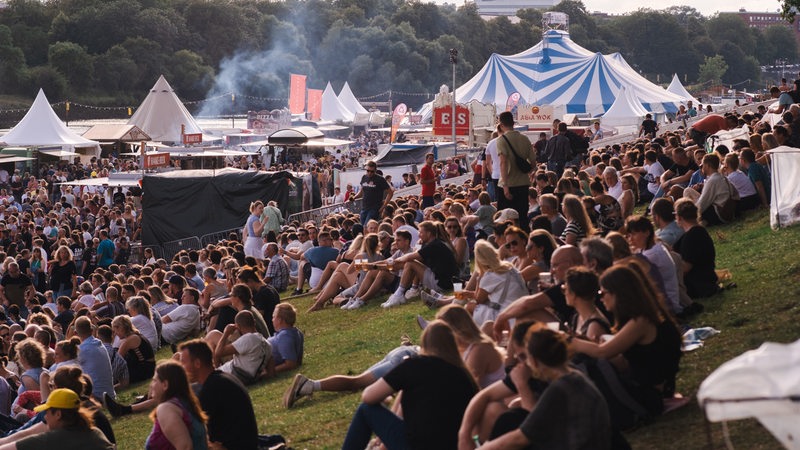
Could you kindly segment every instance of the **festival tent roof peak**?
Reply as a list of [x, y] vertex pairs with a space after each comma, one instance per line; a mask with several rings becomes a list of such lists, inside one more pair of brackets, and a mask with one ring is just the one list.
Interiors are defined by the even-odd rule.
[[177, 96], [172, 88], [162, 74], [140, 106], [129, 120], [128, 124], [137, 126], [149, 136], [153, 141], [168, 142], [182, 142], [181, 125], [185, 125], [185, 134], [195, 134], [204, 132]]
[[50, 105], [42, 89], [40, 89], [32, 105], [21, 121], [5, 135], [0, 138], [0, 142], [10, 146], [61, 146], [66, 149], [72, 149], [76, 147], [98, 147], [98, 142], [83, 137], [68, 128], [56, 114]]
[[687, 91], [681, 82], [677, 74], [674, 74], [670, 84], [666, 90], [682, 98], [686, 101], [692, 101], [695, 106], [701, 103]]
[[335, 93], [329, 81], [322, 95], [321, 106], [321, 119], [324, 120], [337, 121], [352, 122], [354, 117], [355, 113], [351, 111], [344, 105], [342, 103]]
[[635, 96], [632, 90], [623, 86], [620, 90], [615, 101], [602, 117], [602, 125], [615, 126], [637, 125], [648, 112], [644, 108]]
[[353, 93], [349, 85], [346, 81], [343, 87], [338, 96], [338, 100], [340, 101], [343, 106], [354, 113], [369, 113], [360, 103], [356, 98]]
[[566, 113], [588, 113], [594, 116], [602, 114], [610, 108], [623, 86], [629, 86], [640, 103], [650, 112], [675, 112], [684, 99], [648, 81], [627, 64], [619, 54], [605, 55], [585, 49], [571, 40], [567, 31], [551, 30], [546, 32], [542, 41], [529, 49], [512, 56], [492, 55], [481, 70], [471, 79], [456, 89], [458, 103], [466, 103], [473, 100], [494, 104], [503, 109], [508, 98], [513, 92], [518, 92], [527, 104], [551, 105], [557, 107], [564, 107]]

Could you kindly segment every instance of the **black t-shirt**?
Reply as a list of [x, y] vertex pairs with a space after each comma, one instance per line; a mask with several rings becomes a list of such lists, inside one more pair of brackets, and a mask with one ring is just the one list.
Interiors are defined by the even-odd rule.
[[671, 168], [674, 164], [674, 162], [671, 158], [664, 154], [660, 154], [657, 156], [657, 160], [666, 171], [667, 168]]
[[16, 304], [22, 308], [25, 304], [24, 293], [26, 288], [32, 285], [31, 279], [27, 275], [20, 273], [18, 277], [14, 278], [8, 274], [4, 275], [0, 281], [0, 285], [2, 285], [5, 290], [5, 295], [11, 304]]
[[464, 369], [452, 365], [440, 358], [431, 356], [419, 356], [407, 359], [387, 374], [384, 379], [395, 391], [403, 391], [401, 401], [406, 430], [408, 447], [414, 449], [452, 449], [457, 448], [458, 431], [467, 405], [478, 389], [470, 374]]
[[245, 387], [234, 377], [215, 370], [205, 381], [199, 395], [199, 400], [202, 408], [208, 416], [207, 428], [209, 440], [213, 442], [220, 442], [228, 449], [257, 450], [258, 429], [251, 399]]
[[682, 176], [691, 171], [695, 171], [699, 169], [696, 163], [692, 160], [690, 160], [689, 164], [685, 166], [674, 164], [668, 169], [674, 173], [676, 177], [678, 176]]
[[74, 313], [71, 309], [67, 309], [57, 314], [54, 320], [56, 323], [60, 324], [62, 328], [62, 332], [66, 333], [68, 327], [75, 317]]
[[697, 225], [688, 230], [675, 244], [674, 248], [681, 256], [684, 261], [691, 264], [691, 269], [683, 275], [688, 295], [693, 298], [700, 298], [710, 296], [716, 292], [718, 279], [715, 270], [715, 249], [713, 241], [708, 232], [704, 227]]
[[264, 285], [253, 295], [253, 304], [261, 313], [264, 318], [271, 335], [275, 334], [274, 326], [271, 319], [275, 308], [280, 302], [280, 295], [274, 287], [270, 285]]
[[362, 197], [363, 201], [363, 210], [379, 209], [382, 206], [385, 192], [390, 187], [384, 178], [375, 174], [371, 178], [367, 175], [364, 175], [361, 180], [360, 184], [363, 191]]
[[651, 119], [647, 119], [642, 122], [641, 126], [643, 127], [644, 133], [646, 135], [650, 135], [655, 136], [658, 126], [656, 122]]
[[435, 239], [430, 242], [423, 245], [419, 251], [423, 264], [429, 268], [436, 276], [439, 287], [445, 290], [453, 289], [452, 278], [457, 275], [458, 267], [453, 251], [442, 241], [438, 239]]
[[68, 261], [63, 267], [57, 262], [53, 263], [50, 280], [50, 286], [52, 290], [56, 291], [60, 289], [61, 283], [67, 288], [72, 288], [72, 276], [77, 274], [77, 269], [75, 263], [72, 261]]

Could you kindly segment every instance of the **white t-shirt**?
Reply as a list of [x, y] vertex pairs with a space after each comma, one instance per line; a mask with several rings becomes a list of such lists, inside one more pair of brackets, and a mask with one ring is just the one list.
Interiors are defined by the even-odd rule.
[[500, 138], [496, 138], [491, 140], [487, 143], [486, 152], [486, 157], [491, 159], [492, 169], [491, 178], [499, 180], [501, 172], [500, 169], [500, 163], [497, 148], [497, 139]]
[[661, 163], [657, 161], [651, 164], [645, 164], [644, 167], [647, 172], [646, 173], [645, 178], [648, 183], [647, 187], [649, 192], [655, 195], [660, 187], [660, 177], [665, 171]]
[[154, 323], [152, 319], [148, 319], [145, 315], [138, 314], [138, 315], [131, 317], [131, 321], [134, 326], [150, 343], [154, 351], [155, 352], [159, 347], [159, 341], [157, 331]]
[[162, 336], [166, 342], [174, 344], [188, 336], [192, 332], [199, 328], [200, 322], [200, 311], [198, 306], [193, 304], [185, 304], [179, 306], [163, 317], [170, 317], [170, 322], [162, 324]]
[[248, 333], [240, 337], [232, 343], [237, 352], [232, 359], [221, 366], [220, 370], [227, 373], [232, 374], [234, 365], [238, 369], [252, 376], [256, 376], [256, 371], [261, 367], [264, 360], [270, 358], [272, 354], [272, 350], [270, 345], [264, 337], [257, 331], [252, 333]]
[[487, 320], [494, 320], [498, 314], [508, 307], [512, 302], [519, 298], [529, 294], [523, 278], [517, 269], [513, 268], [505, 273], [486, 272], [481, 278], [479, 284], [479, 288], [488, 292], [489, 296], [488, 302], [500, 305], [499, 309], [495, 309], [491, 305], [485, 304], [480, 304], [476, 306], [473, 314], [473, 318], [478, 326], [482, 326]]
[[94, 295], [88, 294], [86, 294], [81, 296], [78, 300], [78, 302], [84, 305], [89, 308], [93, 307], [97, 301], [97, 300]]
[[608, 194], [618, 200], [621, 196], [623, 192], [622, 183], [619, 179], [618, 179], [617, 183], [613, 186], [609, 186], [608, 189]]
[[649, 249], [642, 251], [642, 255], [646, 257], [649, 262], [657, 268], [664, 284], [666, 300], [667, 305], [673, 313], [677, 313], [681, 312], [683, 308], [680, 304], [680, 297], [679, 284], [675, 264], [669, 252], [664, 245], [659, 242]]

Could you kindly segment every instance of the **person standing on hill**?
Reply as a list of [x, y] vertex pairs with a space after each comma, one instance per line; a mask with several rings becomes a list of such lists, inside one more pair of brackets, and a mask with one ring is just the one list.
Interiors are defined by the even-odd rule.
[[372, 219], [379, 219], [383, 208], [388, 204], [392, 197], [394, 190], [385, 179], [383, 176], [377, 174], [377, 163], [373, 161], [366, 162], [366, 173], [362, 178], [360, 183], [361, 189], [355, 196], [349, 198], [354, 201], [359, 198], [363, 198], [363, 202], [360, 217], [362, 226], [365, 226], [368, 221]]
[[101, 240], [97, 247], [97, 265], [103, 268], [106, 269], [112, 264], [114, 259], [115, 247], [113, 243], [109, 238], [108, 231], [104, 229], [100, 231], [100, 236]]
[[429, 207], [434, 206], [434, 198], [433, 198], [435, 191], [437, 178], [433, 168], [434, 161], [434, 157], [433, 153], [427, 153], [425, 157], [425, 163], [420, 172], [420, 178], [422, 202], [422, 209]]
[[[497, 139], [497, 148], [500, 164], [500, 179], [498, 186], [502, 188], [502, 196], [498, 192], [497, 205], [498, 210], [509, 208], [516, 210], [520, 217], [526, 217], [528, 208], [528, 189], [530, 185], [529, 174], [532, 167], [536, 162], [535, 154], [533, 155], [531, 142], [527, 137], [514, 130], [514, 118], [511, 112], [506, 111], [499, 115], [500, 124], [504, 132], [502, 136]], [[518, 162], [527, 162], [527, 167], [519, 167]], [[528, 223], [521, 223], [522, 228], [528, 231]]]

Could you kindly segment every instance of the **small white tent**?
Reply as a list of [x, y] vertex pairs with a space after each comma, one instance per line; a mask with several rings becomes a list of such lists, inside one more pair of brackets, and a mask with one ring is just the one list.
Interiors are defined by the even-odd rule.
[[321, 116], [321, 120], [352, 122], [356, 114], [344, 106], [336, 95], [329, 81], [322, 95]]
[[128, 122], [129, 125], [136, 125], [150, 137], [152, 141], [182, 143], [181, 125], [185, 125], [185, 134], [192, 134], [203, 133], [201, 128], [177, 96], [162, 74], [147, 96]]
[[684, 87], [678, 78], [677, 74], [674, 74], [671, 82], [667, 89], [667, 91], [685, 99], [685, 101], [692, 101], [695, 107], [701, 102], [692, 96]]
[[78, 147], [88, 147], [96, 149], [96, 156], [99, 156], [99, 143], [85, 138], [67, 128], [51, 107], [42, 89], [40, 89], [30, 109], [19, 123], [6, 134], [0, 138], [0, 143], [10, 146], [41, 147], [48, 146], [61, 146], [63, 151], [71, 151]]
[[639, 126], [647, 112], [639, 101], [634, 95], [632, 90], [624, 86], [620, 90], [619, 94], [610, 108], [602, 117], [602, 125], [607, 126], [616, 127], [622, 132], [627, 132], [632, 127], [634, 128]]
[[790, 344], [766, 343], [757, 349], [749, 351], [723, 364], [704, 380], [699, 389], [697, 398], [709, 421], [715, 422], [753, 417], [763, 424], [787, 449], [800, 449], [800, 441], [797, 437], [798, 424], [800, 424], [800, 378], [797, 370], [800, 365], [800, 340]]
[[800, 183], [797, 183], [797, 175], [800, 171], [800, 148], [781, 146], [768, 151], [771, 161], [771, 190], [770, 213], [770, 223], [773, 230], [800, 222]]
[[354, 113], [369, 113], [360, 103], [356, 98], [353, 93], [347, 82], [346, 81], [343, 87], [338, 96], [338, 98], [342, 105], [350, 111]]

